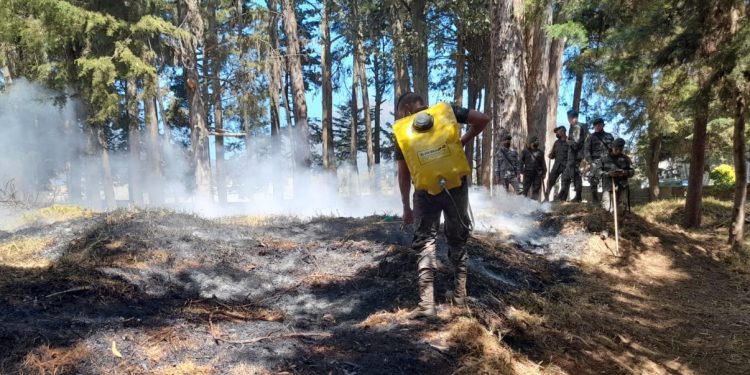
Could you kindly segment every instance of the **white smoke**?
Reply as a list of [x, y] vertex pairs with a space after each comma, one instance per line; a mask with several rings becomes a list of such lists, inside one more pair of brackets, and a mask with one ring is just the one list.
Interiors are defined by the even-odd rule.
[[[150, 192], [158, 190], [164, 193], [163, 207], [193, 212], [208, 217], [232, 215], [286, 215], [302, 217], [326, 216], [361, 217], [375, 214], [388, 215], [402, 215], [394, 162], [385, 162], [368, 171], [365, 155], [360, 155], [356, 171], [346, 163], [339, 165], [335, 174], [318, 168], [300, 168], [293, 163], [289, 138], [284, 136], [280, 143], [272, 143], [270, 137], [254, 137], [247, 144], [247, 151], [237, 151], [224, 163], [228, 195], [227, 204], [197, 201], [192, 193], [191, 184], [193, 174], [188, 151], [182, 144], [177, 144], [167, 129], [160, 142], [161, 178], [151, 173], [146, 152], [145, 134], [141, 135], [141, 154], [138, 159], [138, 185], [145, 203], [152, 206]], [[80, 106], [67, 95], [65, 102], [56, 106], [53, 99], [61, 95], [18, 79], [9, 91], [0, 95], [0, 172], [0, 184], [12, 181], [18, 191], [28, 195], [40, 194], [45, 198], [35, 203], [78, 202], [68, 188], [72, 177], [78, 179], [86, 194], [93, 194], [94, 208], [103, 208], [105, 184], [101, 184], [102, 170], [101, 152], [88, 156], [83, 156], [87, 141], [81, 116]], [[477, 229], [489, 231], [500, 230], [519, 235], [533, 227], [532, 213], [550, 207], [496, 188], [492, 198], [485, 189], [475, 187], [469, 192]], [[130, 163], [128, 151], [109, 152], [114, 184], [115, 198], [120, 206], [129, 204], [129, 173]], [[84, 169], [80, 174], [71, 175], [72, 168]]]

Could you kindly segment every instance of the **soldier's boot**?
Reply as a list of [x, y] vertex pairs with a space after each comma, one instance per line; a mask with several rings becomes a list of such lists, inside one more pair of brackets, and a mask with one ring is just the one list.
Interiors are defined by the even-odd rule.
[[465, 266], [462, 271], [456, 271], [454, 275], [454, 287], [451, 298], [451, 302], [455, 305], [460, 306], [466, 306], [466, 298], [467, 294], [466, 290], [466, 286], [467, 274]]
[[419, 286], [419, 293], [420, 301], [417, 307], [408, 314], [407, 318], [412, 319], [433, 318], [437, 316], [434, 299], [434, 288], [433, 284], [435, 271], [431, 269], [420, 269], [418, 282]]
[[448, 293], [448, 298], [454, 305], [461, 306], [465, 306], [467, 293], [466, 291], [467, 273], [467, 259], [468, 257], [466, 251], [463, 247], [451, 247], [448, 254], [452, 264], [454, 277], [454, 286], [453, 291]]

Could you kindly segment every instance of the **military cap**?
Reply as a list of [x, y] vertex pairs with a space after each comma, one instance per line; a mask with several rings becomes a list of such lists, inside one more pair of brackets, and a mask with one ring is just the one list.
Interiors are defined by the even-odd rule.
[[597, 118], [593, 121], [593, 125], [601, 124], [604, 125], [604, 119], [600, 117], [601, 118]]
[[559, 126], [555, 128], [554, 127], [553, 133], [556, 133], [561, 130], [564, 131], [566, 131], [566, 128], [563, 126]]
[[612, 143], [612, 147], [615, 148], [622, 148], [625, 146], [626, 142], [623, 138], [616, 138]]
[[572, 109], [568, 111], [567, 112], [567, 116], [573, 118], [577, 118], [579, 114], [576, 110]]

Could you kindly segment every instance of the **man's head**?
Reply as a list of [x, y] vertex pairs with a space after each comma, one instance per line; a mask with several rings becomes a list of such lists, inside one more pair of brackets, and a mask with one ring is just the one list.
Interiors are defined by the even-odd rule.
[[569, 124], [574, 125], [578, 123], [578, 112], [572, 109], [567, 112], [567, 116], [569, 123]]
[[595, 132], [602, 132], [604, 128], [604, 121], [602, 118], [598, 118], [593, 121], [593, 124]]
[[532, 149], [537, 149], [539, 145], [539, 141], [537, 136], [535, 135], [530, 135], [527, 142], [529, 148]]
[[403, 94], [398, 98], [396, 108], [397, 108], [397, 112], [401, 117], [405, 117], [422, 110], [426, 108], [426, 106], [422, 97], [412, 92], [408, 92]]
[[507, 148], [509, 148], [511, 145], [512, 140], [512, 136], [509, 134], [505, 134], [502, 138], [502, 145]]
[[623, 153], [624, 148], [626, 141], [622, 138], [618, 138], [613, 141], [613, 142], [610, 149], [612, 154], [615, 155], [619, 155]]
[[563, 126], [559, 126], [554, 129], [554, 133], [555, 133], [557, 138], [560, 139], [564, 139], [567, 137], [566, 132], [566, 128]]

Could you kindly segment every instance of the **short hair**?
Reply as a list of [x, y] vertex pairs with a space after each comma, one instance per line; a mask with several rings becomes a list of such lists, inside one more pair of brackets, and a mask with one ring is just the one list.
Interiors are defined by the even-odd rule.
[[559, 126], [555, 128], [554, 127], [553, 133], [556, 133], [561, 130], [564, 131], [566, 131], [566, 128], [563, 126]]
[[604, 119], [602, 118], [597, 118], [593, 121], [593, 125], [595, 125], [599, 124], [604, 125]]
[[579, 115], [577, 111], [573, 109], [567, 111], [567, 116], [571, 118], [577, 118]]
[[410, 104], [419, 103], [424, 104], [424, 99], [419, 95], [413, 92], [406, 92], [400, 96], [397, 100], [396, 105], [396, 112], [401, 112], [402, 105], [406, 105]]

